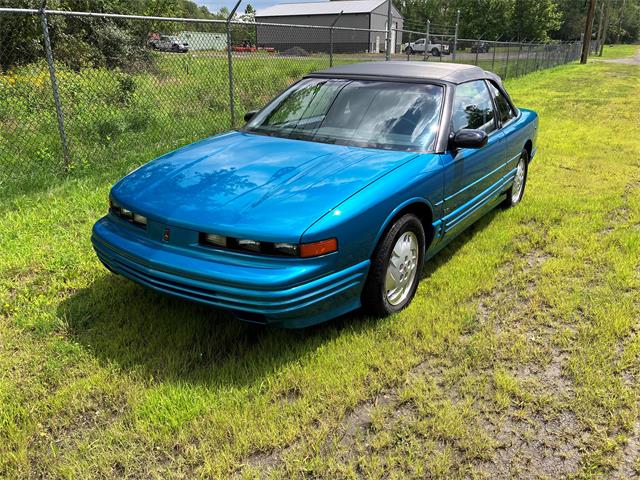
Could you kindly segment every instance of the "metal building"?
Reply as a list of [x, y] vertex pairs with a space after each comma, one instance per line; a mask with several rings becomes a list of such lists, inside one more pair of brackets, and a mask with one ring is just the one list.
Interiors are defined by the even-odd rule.
[[175, 35], [179, 41], [188, 43], [191, 51], [200, 50], [214, 50], [221, 51], [227, 49], [227, 38], [226, 34], [197, 31], [181, 31]]
[[[295, 25], [330, 26], [342, 11], [336, 27], [382, 30], [378, 32], [369, 32], [350, 30], [335, 30], [333, 36], [333, 51], [338, 53], [376, 52], [385, 51], [386, 39], [388, 0], [335, 0], [317, 2], [280, 4], [257, 11], [255, 18], [256, 22]], [[310, 53], [329, 51], [330, 38], [328, 29], [306, 29], [291, 27], [256, 25], [257, 44], [262, 47], [274, 47], [280, 52], [296, 46], [303, 48]], [[392, 29], [403, 29], [403, 18], [396, 8], [392, 5]], [[399, 52], [402, 41], [402, 35], [392, 30], [392, 53]]]

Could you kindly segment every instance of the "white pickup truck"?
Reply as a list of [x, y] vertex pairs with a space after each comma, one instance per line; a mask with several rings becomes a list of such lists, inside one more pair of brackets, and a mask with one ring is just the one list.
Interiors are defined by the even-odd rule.
[[[406, 54], [410, 55], [415, 54], [424, 54], [425, 50], [426, 38], [421, 38], [413, 42], [403, 44], [403, 50]], [[450, 53], [448, 44], [434, 43], [429, 42], [426, 48], [426, 53], [435, 56], [447, 55]]]

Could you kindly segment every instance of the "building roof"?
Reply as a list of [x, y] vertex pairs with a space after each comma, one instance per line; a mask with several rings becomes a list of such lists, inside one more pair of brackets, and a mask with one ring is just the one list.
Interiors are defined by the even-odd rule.
[[327, 1], [279, 4], [263, 9], [257, 11], [255, 17], [262, 17], [291, 16], [302, 15], [324, 15], [339, 14], [342, 10], [343, 14], [364, 13], [369, 13], [387, 1], [385, 0], [341, 0], [339, 1]]
[[328, 69], [313, 73], [309, 76], [372, 77], [404, 78], [438, 80], [456, 84], [479, 79], [490, 79], [501, 83], [500, 77], [475, 66], [462, 64], [433, 62], [380, 61], [378, 62], [369, 62], [336, 66]]

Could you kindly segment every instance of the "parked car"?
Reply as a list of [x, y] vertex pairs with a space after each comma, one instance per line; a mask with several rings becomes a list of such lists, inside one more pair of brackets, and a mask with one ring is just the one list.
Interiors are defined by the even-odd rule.
[[153, 48], [157, 50], [169, 52], [175, 52], [184, 53], [188, 52], [190, 47], [189, 44], [180, 40], [174, 36], [167, 36], [163, 35], [156, 39], [151, 39], [148, 44]]
[[426, 46], [426, 38], [420, 38], [414, 42], [404, 43], [402, 49], [405, 53], [409, 55], [418, 54], [424, 54], [425, 50], [425, 45], [427, 53], [438, 57], [442, 55], [448, 55], [450, 52], [450, 48], [448, 44], [437, 43], [433, 43], [429, 42]]
[[495, 205], [516, 206], [523, 197], [530, 163], [536, 152], [538, 120], [535, 112], [515, 107], [498, 77], [475, 66], [441, 63], [373, 62], [339, 66], [307, 75], [258, 112], [246, 113], [246, 125], [238, 130], [205, 139], [167, 154], [130, 173], [110, 190], [108, 214], [94, 225], [92, 240], [97, 255], [108, 269], [156, 291], [228, 310], [243, 320], [299, 328], [321, 322], [362, 307], [370, 314], [385, 315], [401, 311], [413, 299], [425, 262]]
[[488, 42], [478, 41], [479, 42], [474, 42], [471, 47], [471, 53], [488, 53], [490, 50], [490, 45]]

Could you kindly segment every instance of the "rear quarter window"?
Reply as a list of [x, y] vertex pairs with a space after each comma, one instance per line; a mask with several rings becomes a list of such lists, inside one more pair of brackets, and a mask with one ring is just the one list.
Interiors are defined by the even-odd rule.
[[509, 122], [516, 117], [516, 113], [507, 99], [504, 95], [496, 86], [493, 82], [489, 81], [489, 89], [493, 98], [497, 108], [498, 118], [501, 124], [503, 125]]

